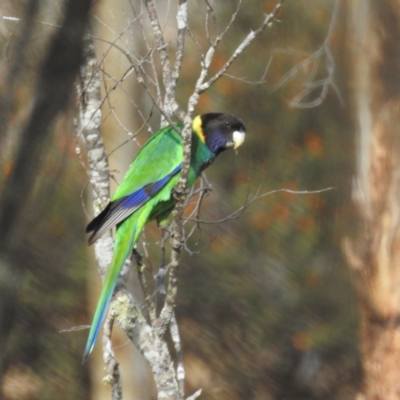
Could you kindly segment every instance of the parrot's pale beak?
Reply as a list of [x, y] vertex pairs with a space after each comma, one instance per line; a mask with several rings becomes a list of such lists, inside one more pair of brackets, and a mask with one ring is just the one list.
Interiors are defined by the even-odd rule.
[[233, 134], [233, 149], [236, 150], [242, 145], [245, 139], [245, 132], [243, 131], [234, 131]]

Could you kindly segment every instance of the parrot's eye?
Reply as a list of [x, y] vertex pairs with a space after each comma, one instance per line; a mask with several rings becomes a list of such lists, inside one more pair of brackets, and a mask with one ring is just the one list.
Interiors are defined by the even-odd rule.
[[225, 126], [229, 127], [230, 125], [229, 121], [227, 120], [224, 121]]

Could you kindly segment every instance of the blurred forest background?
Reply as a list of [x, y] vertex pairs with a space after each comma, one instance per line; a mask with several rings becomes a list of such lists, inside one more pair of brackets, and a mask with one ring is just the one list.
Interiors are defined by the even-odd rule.
[[[202, 225], [188, 243], [192, 253], [185, 251], [180, 269], [177, 316], [182, 336], [188, 394], [203, 387], [201, 399], [352, 400], [363, 390], [366, 399], [395, 399], [400, 397], [382, 394], [388, 387], [382, 384], [375, 397], [369, 397], [365, 378], [370, 372], [365, 360], [374, 341], [379, 341], [369, 323], [396, 331], [399, 302], [395, 292], [392, 306], [365, 307], [365, 288], [375, 288], [367, 278], [363, 287], [357, 274], [373, 256], [362, 248], [372, 250], [377, 240], [367, 235], [373, 221], [381, 215], [359, 211], [361, 196], [353, 196], [358, 177], [368, 163], [359, 151], [371, 151], [358, 133], [368, 125], [386, 129], [370, 116], [360, 119], [359, 107], [378, 109], [389, 104], [389, 111], [378, 113], [390, 127], [399, 126], [397, 99], [400, 80], [399, 67], [400, 6], [394, 1], [311, 0], [286, 0], [276, 20], [211, 89], [201, 96], [196, 112], [225, 111], [244, 119], [248, 134], [238, 155], [224, 153], [206, 173], [213, 190], [203, 202], [201, 218], [211, 222], [222, 220], [257, 195], [276, 191], [249, 204], [237, 218]], [[79, 38], [90, 20], [103, 86], [102, 131], [114, 179], [119, 182], [139, 147], [152, 134], [149, 128], [136, 133], [151, 114], [150, 123], [153, 132], [159, 128], [160, 117], [132, 73], [125, 55], [109, 43], [140, 49], [133, 9], [140, 10], [139, 1], [98, 1], [89, 10], [88, 1], [1, 1], [0, 6], [0, 380], [1, 398], [10, 399], [73, 399], [110, 399], [109, 388], [100, 381], [105, 374], [98, 348], [85, 365], [80, 364], [88, 330], [61, 332], [90, 322], [100, 286], [91, 248], [87, 248], [84, 230], [92, 215], [82, 145], [74, 139], [75, 91], [73, 80], [79, 68]], [[277, 3], [273, 0], [244, 0], [232, 29], [216, 55], [211, 69], [220, 67], [243, 39]], [[119, 332], [117, 358], [127, 358], [123, 379], [126, 398], [155, 399], [153, 384], [137, 350]], [[188, 38], [178, 92], [180, 106], [185, 107], [200, 67], [195, 45]], [[398, 194], [397, 173], [390, 191], [382, 182], [398, 164], [391, 157], [373, 181], [385, 186], [371, 201]], [[146, 237], [149, 264], [158, 266], [160, 230], [153, 224], [147, 228]], [[194, 34], [204, 23], [205, 1], [189, 1], [189, 22]], [[176, 27], [174, 2], [157, 2], [164, 11], [166, 35], [172, 40]], [[59, 44], [71, 44], [67, 53], [59, 55], [52, 39], [62, 24], [77, 34], [70, 42], [61, 37]], [[227, 24], [238, 3], [215, 1], [214, 5], [221, 25]], [[382, 140], [377, 160], [386, 160], [385, 149], [399, 150], [395, 132]], [[73, 70], [58, 87], [51, 71]], [[389, 236], [391, 250], [397, 251], [397, 222]], [[362, 79], [373, 59], [371, 87]], [[395, 337], [386, 353], [398, 353]], [[379, 259], [365, 275], [374, 277]], [[400, 279], [386, 274], [387, 286]], [[292, 193], [279, 190], [320, 191], [316, 193]], [[52, 66], [49, 51], [53, 51], [57, 62]], [[47, 104], [42, 94], [53, 93]], [[372, 89], [379, 95], [368, 99]], [[395, 267], [387, 260], [389, 271]]]

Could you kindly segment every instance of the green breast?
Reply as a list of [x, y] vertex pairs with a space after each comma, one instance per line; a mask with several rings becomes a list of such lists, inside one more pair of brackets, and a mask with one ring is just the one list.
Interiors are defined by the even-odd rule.
[[[215, 156], [198, 136], [194, 132], [192, 135], [191, 160], [190, 167], [188, 176], [187, 187], [191, 187], [204, 169], [211, 164], [215, 157]], [[180, 177], [180, 174], [178, 174], [172, 178], [170, 182], [166, 185], [164, 193], [167, 194], [167, 198], [165, 198], [157, 204], [154, 208], [149, 220], [156, 219], [156, 217], [160, 226], [165, 225], [170, 213], [175, 205], [176, 201], [171, 194]], [[171, 134], [182, 142], [182, 138], [175, 132]]]
[[214, 161], [215, 155], [198, 136], [196, 133], [192, 133], [191, 161], [188, 179], [188, 187], [192, 186], [197, 178], [201, 174], [203, 170], [207, 167]]

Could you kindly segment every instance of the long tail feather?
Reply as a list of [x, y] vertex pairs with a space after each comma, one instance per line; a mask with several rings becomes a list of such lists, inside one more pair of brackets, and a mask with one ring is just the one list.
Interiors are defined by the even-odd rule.
[[120, 272], [125, 261], [129, 256], [132, 251], [134, 245], [137, 241], [140, 235], [140, 233], [145, 223], [141, 217], [144, 215], [138, 215], [134, 214], [121, 225], [117, 231], [113, 256], [100, 296], [96, 309], [90, 330], [83, 358], [84, 363], [91, 352], [94, 346], [105, 318]]

